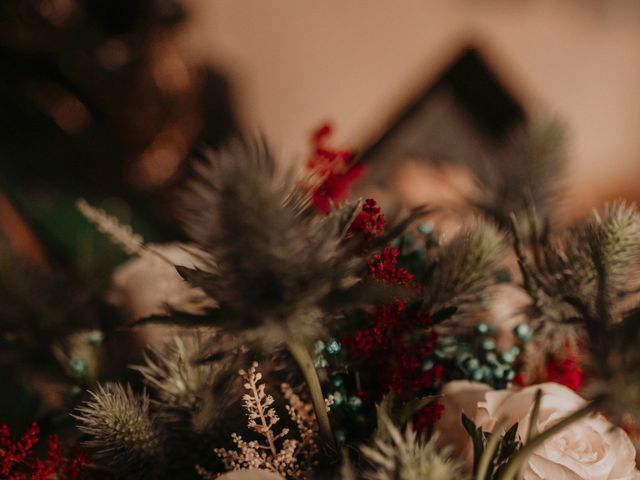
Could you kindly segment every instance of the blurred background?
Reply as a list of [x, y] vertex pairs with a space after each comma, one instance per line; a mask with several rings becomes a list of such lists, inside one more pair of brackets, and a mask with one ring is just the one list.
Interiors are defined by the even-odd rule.
[[[454, 206], [475, 187], [468, 172], [510, 161], [509, 142], [512, 135], [534, 118], [556, 118], [565, 128], [567, 166], [563, 176], [562, 215], [569, 221], [614, 198], [640, 199], [640, 3], [636, 0], [427, 0], [324, 1], [278, 0], [1, 0], [0, 5], [0, 353], [0, 382], [22, 395], [0, 396], [0, 419], [21, 423], [35, 416], [56, 423], [55, 414], [79, 390], [51, 382], [52, 376], [72, 379], [73, 388], [90, 381], [89, 361], [71, 362], [99, 344], [124, 349], [118, 316], [104, 300], [112, 269], [126, 257], [81, 217], [73, 204], [81, 196], [119, 218], [152, 242], [184, 240], [174, 210], [174, 194], [188, 171], [191, 154], [204, 145], [217, 147], [236, 134], [265, 135], [283, 165], [304, 170], [311, 151], [310, 136], [315, 128], [327, 121], [335, 125], [334, 145], [355, 149], [367, 172], [353, 194], [377, 197], [383, 205], [408, 206], [424, 202]], [[113, 355], [99, 378], [117, 377], [131, 359], [126, 355]], [[70, 333], [85, 332], [80, 340]]]

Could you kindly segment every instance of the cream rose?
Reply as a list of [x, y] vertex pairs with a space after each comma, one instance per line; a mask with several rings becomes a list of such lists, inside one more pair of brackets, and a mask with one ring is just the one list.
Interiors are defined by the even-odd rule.
[[220, 476], [217, 480], [284, 480], [283, 477], [275, 473], [265, 470], [249, 469], [247, 470], [240, 470], [227, 473]]
[[[522, 440], [527, 437], [535, 393], [539, 389], [543, 392], [536, 428], [542, 432], [584, 405], [586, 401], [567, 387], [554, 383], [546, 383], [517, 390], [493, 390], [486, 385], [456, 380], [444, 386], [443, 392], [444, 414], [442, 419], [436, 426], [442, 443], [452, 445], [461, 456], [466, 456], [469, 463], [471, 458], [471, 441], [459, 422], [462, 411], [486, 431], [492, 431], [499, 420], [505, 419], [508, 426], [518, 422], [518, 435]], [[548, 440], [530, 456], [524, 480], [636, 480], [640, 478], [635, 462], [635, 449], [625, 432], [609, 423], [602, 415], [596, 414], [576, 422]]]

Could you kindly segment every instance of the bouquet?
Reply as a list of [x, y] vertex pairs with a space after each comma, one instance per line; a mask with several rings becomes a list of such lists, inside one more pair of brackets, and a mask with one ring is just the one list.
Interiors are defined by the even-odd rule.
[[[573, 226], [559, 228], [556, 216], [563, 157], [561, 129], [553, 122], [531, 124], [513, 139], [514, 160], [506, 170], [474, 171], [477, 189], [467, 200], [468, 211], [453, 231], [440, 232], [433, 218], [444, 214], [426, 205], [386, 216], [374, 199], [349, 200], [349, 187], [365, 172], [354, 153], [329, 146], [330, 127], [316, 131], [306, 173], [283, 171], [264, 141], [236, 140], [219, 151], [203, 150], [179, 198], [179, 213], [189, 243], [147, 244], [127, 226], [81, 199], [77, 208], [104, 233], [134, 257], [114, 274], [109, 298], [134, 312], [132, 327], [154, 339], [141, 364], [133, 365], [129, 383], [111, 377], [88, 380], [71, 413], [79, 431], [82, 451], [65, 458], [56, 437], [51, 439], [49, 459], [29, 459], [35, 431], [17, 441], [6, 428], [0, 432], [0, 472], [8, 478], [144, 478], [443, 480], [639, 479], [634, 442], [640, 403], [640, 315], [636, 300], [640, 244], [640, 214], [624, 202], [613, 203]], [[88, 378], [88, 361], [71, 341], [58, 355], [77, 378]], [[144, 301], [126, 303], [136, 292]]]

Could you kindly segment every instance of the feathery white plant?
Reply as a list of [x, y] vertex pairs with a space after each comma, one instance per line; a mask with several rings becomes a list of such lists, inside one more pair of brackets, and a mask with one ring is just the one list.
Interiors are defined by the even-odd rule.
[[121, 224], [118, 219], [102, 210], [91, 205], [84, 199], [77, 199], [76, 206], [83, 216], [96, 225], [99, 231], [104, 234], [115, 244], [131, 255], [140, 255], [144, 250], [144, 241], [142, 236], [135, 233], [130, 225]]
[[[246, 440], [235, 432], [231, 436], [237, 450], [219, 448], [214, 450], [227, 470], [264, 469], [277, 473], [288, 479], [297, 480], [307, 479], [316, 463], [316, 458], [319, 452], [316, 442], [317, 424], [313, 406], [302, 401], [287, 384], [282, 384], [282, 390], [288, 404], [286, 409], [298, 432], [298, 438], [289, 437], [289, 428], [282, 428], [277, 434], [275, 428], [280, 420], [273, 406], [274, 398], [265, 392], [265, 385], [261, 383], [262, 374], [257, 371], [258, 363], [254, 362], [248, 371], [240, 370], [247, 392], [242, 398], [248, 421], [248, 428], [259, 435], [263, 440]], [[207, 473], [199, 467], [199, 472], [206, 477]]]

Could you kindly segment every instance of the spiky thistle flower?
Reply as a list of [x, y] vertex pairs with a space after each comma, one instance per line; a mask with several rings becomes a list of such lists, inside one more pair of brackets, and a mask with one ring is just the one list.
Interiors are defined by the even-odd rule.
[[201, 340], [199, 334], [188, 337], [174, 336], [172, 342], [162, 351], [154, 349], [144, 355], [145, 364], [132, 367], [141, 373], [147, 386], [154, 390], [158, 398], [157, 403], [158, 407], [168, 419], [180, 420], [184, 416], [188, 417], [190, 424], [197, 432], [210, 427], [220, 414], [222, 399], [217, 395], [217, 388], [221, 381], [222, 374], [220, 365], [216, 363], [194, 363], [193, 358], [198, 353]]
[[471, 200], [473, 204], [501, 227], [509, 228], [511, 214], [515, 214], [521, 229], [528, 235], [533, 227], [530, 222], [529, 212], [534, 210], [546, 225], [551, 219], [553, 211], [558, 208], [557, 195], [560, 190], [559, 180], [566, 164], [564, 129], [557, 120], [536, 119], [514, 134], [503, 152], [473, 170], [480, 187], [478, 197]]
[[384, 423], [386, 435], [378, 436], [374, 441], [372, 446], [362, 446], [360, 449], [365, 458], [373, 464], [371, 470], [367, 471], [363, 477], [367, 480], [459, 480], [465, 478], [461, 464], [452, 459], [446, 451], [438, 451], [436, 444], [437, 439], [435, 436], [428, 440], [419, 435], [408, 425], [403, 434], [388, 418], [382, 418], [380, 422]]
[[455, 236], [450, 242], [444, 245], [438, 255], [438, 259], [432, 275], [429, 279], [423, 294], [426, 306], [432, 312], [445, 307], [457, 306], [462, 307], [477, 302], [481, 293], [494, 282], [495, 273], [498, 268], [505, 245], [504, 237], [491, 223], [480, 223]]
[[562, 234], [548, 239], [535, 239], [530, 246], [530, 256], [525, 253], [516, 230], [516, 250], [523, 275], [524, 287], [533, 300], [528, 312], [535, 330], [534, 341], [528, 344], [527, 349], [532, 364], [545, 364], [547, 356], [563, 356], [566, 351], [577, 352], [579, 344], [585, 341], [585, 321], [596, 308], [600, 271], [606, 271], [606, 289], [613, 316], [617, 316], [629, 294], [637, 291], [637, 283], [632, 276], [640, 258], [640, 216], [636, 209], [621, 202], [605, 206], [603, 212], [595, 212], [591, 218]]
[[[273, 157], [263, 144], [235, 142], [225, 151], [215, 153], [207, 152], [201, 162], [196, 164], [194, 177], [184, 195], [184, 228], [199, 248], [210, 255], [215, 261], [206, 260], [201, 269], [178, 267], [178, 271], [187, 281], [203, 290], [218, 302], [219, 308], [210, 312], [208, 318], [183, 317], [185, 324], [214, 324], [241, 336], [243, 343], [258, 343], [267, 350], [293, 339], [304, 342], [323, 335], [323, 313], [343, 306], [354, 299], [347, 294], [361, 286], [358, 281], [366, 264], [343, 245], [344, 219], [339, 215], [319, 216], [310, 209], [307, 193], [297, 190], [291, 176], [278, 175]], [[181, 321], [176, 314], [172, 320]]]
[[607, 279], [612, 293], [616, 293], [628, 287], [629, 275], [640, 259], [640, 215], [635, 208], [622, 202], [617, 202], [612, 204], [606, 205], [602, 214], [596, 211], [588, 222], [583, 223], [571, 232], [571, 241], [569, 245], [568, 258], [573, 267], [573, 283], [576, 288], [588, 290], [594, 293], [597, 281], [597, 272], [593, 258], [594, 249], [599, 250], [599, 255], [609, 273]]
[[96, 392], [90, 392], [91, 398], [78, 407], [74, 416], [79, 422], [78, 428], [90, 438], [84, 443], [93, 453], [93, 458], [115, 473], [125, 477], [130, 475], [136, 478], [154, 478], [155, 473], [160, 466], [162, 458], [162, 433], [149, 413], [149, 399], [145, 392], [142, 396], [136, 396], [130, 386], [124, 387], [119, 384], [107, 384], [106, 386], [98, 385]]

